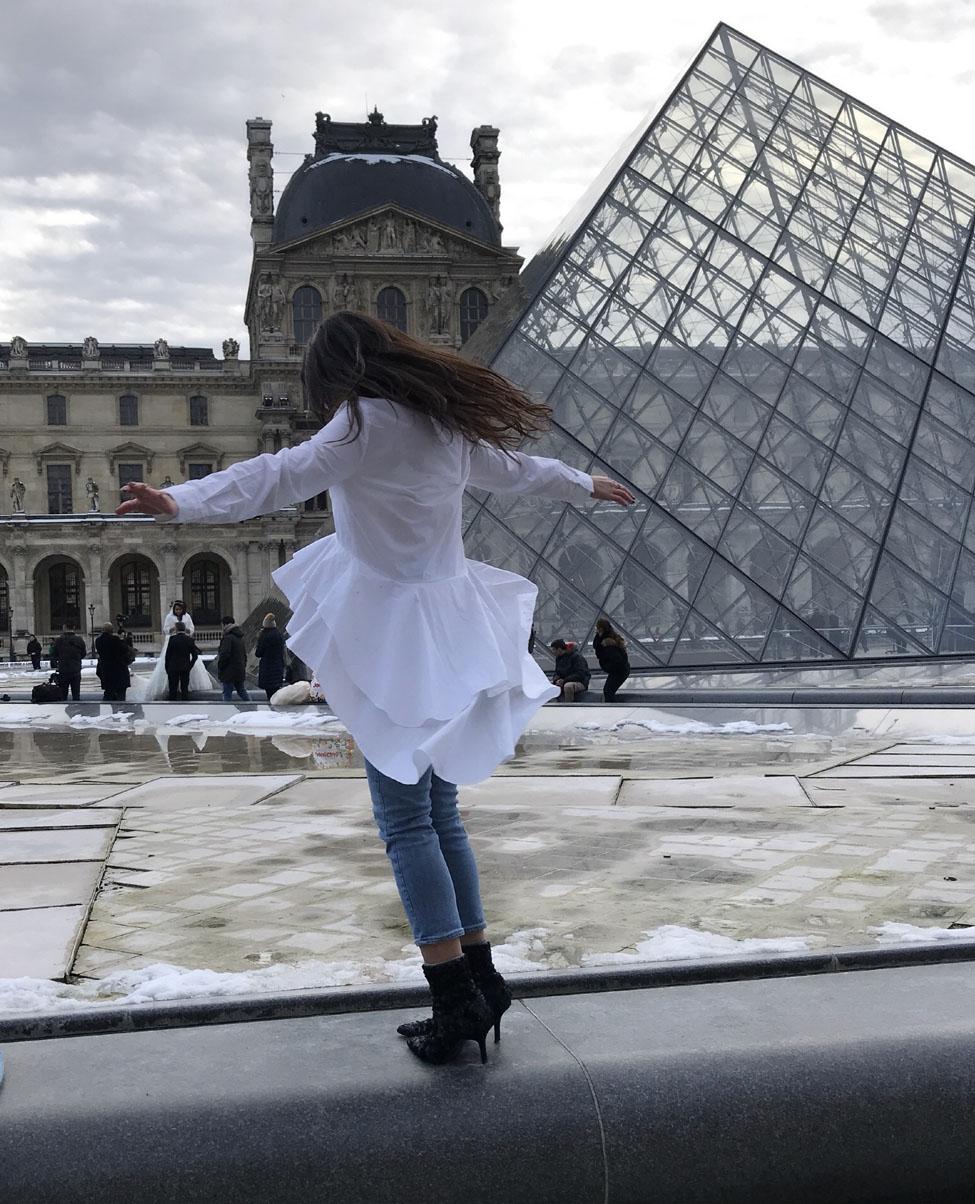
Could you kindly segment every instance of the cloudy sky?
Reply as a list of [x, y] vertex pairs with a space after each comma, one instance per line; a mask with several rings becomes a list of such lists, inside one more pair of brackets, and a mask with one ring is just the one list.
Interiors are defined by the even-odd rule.
[[476, 6], [468, 0], [315, 0], [302, 6], [243, 0], [71, 0], [26, 0], [4, 7], [0, 45], [0, 338], [78, 342], [89, 333], [106, 342], [168, 341], [215, 347], [231, 333], [247, 347], [241, 316], [250, 255], [244, 121], [258, 114], [273, 120], [277, 192], [311, 146], [315, 110], [327, 110], [335, 120], [360, 120], [375, 103], [390, 121], [413, 122], [434, 113], [440, 118], [440, 153], [468, 171], [470, 129], [485, 122], [501, 126], [504, 239], [530, 256], [636, 126], [661, 102], [719, 19], [734, 26], [967, 159], [975, 161], [975, 0], [824, 0], [796, 5], [777, 0], [699, 0], [695, 5], [664, 0], [498, 0]]

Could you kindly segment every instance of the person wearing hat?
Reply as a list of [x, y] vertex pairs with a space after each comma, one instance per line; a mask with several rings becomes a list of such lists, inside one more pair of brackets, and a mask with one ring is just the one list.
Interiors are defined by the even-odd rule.
[[265, 691], [268, 701], [286, 682], [286, 638], [278, 628], [274, 613], [267, 613], [263, 619], [261, 631], [255, 649], [255, 655], [259, 661], [258, 678], [258, 686]]

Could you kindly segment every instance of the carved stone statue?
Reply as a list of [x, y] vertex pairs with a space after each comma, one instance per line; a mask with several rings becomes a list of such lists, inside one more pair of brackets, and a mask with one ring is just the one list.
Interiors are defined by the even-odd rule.
[[239, 342], [233, 338], [228, 338], [223, 341], [222, 347], [224, 359], [234, 359], [238, 357], [239, 353]]
[[273, 211], [273, 174], [271, 166], [266, 160], [260, 159], [255, 164], [252, 170], [250, 180], [251, 189], [250, 193], [251, 209], [251, 218], [265, 218], [271, 216]]
[[98, 359], [100, 355], [98, 340], [92, 336], [88, 336], [83, 340], [82, 354], [82, 358], [88, 360]]
[[280, 332], [283, 311], [286, 301], [286, 295], [279, 281], [275, 280], [270, 273], [265, 272], [260, 277], [257, 290], [259, 324], [262, 333]]
[[359, 224], [339, 232], [336, 238], [336, 249], [341, 252], [353, 252], [367, 249], [367, 233]]
[[164, 361], [170, 359], [169, 346], [165, 339], [159, 338], [154, 342], [153, 349], [153, 359], [157, 361]]
[[89, 477], [86, 481], [85, 486], [85, 490], [89, 500], [89, 510], [95, 512], [100, 511], [99, 488], [93, 478]]
[[393, 215], [389, 213], [379, 226], [378, 249], [382, 251], [396, 251], [399, 247], [399, 233], [396, 221]]
[[14, 479], [10, 491], [13, 513], [24, 513], [24, 499], [26, 488], [24, 484], [18, 477]]
[[175, 484], [168, 473], [165, 478], [161, 483], [159, 489], [166, 489], [171, 487]]
[[361, 296], [358, 283], [346, 273], [337, 279], [333, 291], [333, 301], [336, 310], [347, 310], [356, 311], [361, 309]]
[[10, 359], [26, 359], [28, 356], [28, 347], [25, 339], [20, 336], [15, 336], [10, 340]]
[[441, 277], [431, 278], [427, 291], [427, 305], [430, 333], [441, 335], [447, 333], [449, 325], [452, 290], [450, 282]]

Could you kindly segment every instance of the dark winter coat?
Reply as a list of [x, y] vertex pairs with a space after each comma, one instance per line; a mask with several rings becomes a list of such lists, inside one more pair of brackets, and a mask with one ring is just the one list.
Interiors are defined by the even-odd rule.
[[192, 636], [187, 632], [173, 631], [170, 635], [165, 654], [165, 669], [167, 673], [191, 670], [200, 655], [200, 652]]
[[52, 664], [60, 674], [70, 676], [80, 674], [82, 666], [82, 662], [86, 655], [86, 644], [77, 633], [70, 632], [62, 635], [55, 641], [53, 649]]
[[556, 658], [554, 678], [566, 682], [581, 682], [585, 688], [588, 688], [591, 675], [589, 667], [584, 657], [576, 650], [561, 652]]
[[97, 656], [96, 674], [105, 693], [118, 693], [130, 687], [131, 680], [128, 666], [134, 658], [134, 653], [124, 641], [114, 634], [102, 633], [96, 638], [94, 646]]
[[43, 650], [40, 642], [34, 637], [27, 643], [26, 648], [27, 655], [32, 657], [36, 655], [41, 655]]
[[234, 683], [244, 681], [246, 674], [247, 653], [242, 629], [238, 626], [232, 626], [225, 631], [219, 646], [216, 664], [218, 681]]
[[625, 648], [620, 647], [613, 637], [605, 637], [597, 633], [593, 639], [593, 647], [600, 666], [606, 673], [630, 673], [630, 666], [627, 653]]
[[255, 656], [259, 659], [258, 684], [261, 689], [272, 692], [284, 685], [286, 674], [286, 644], [284, 634], [276, 627], [262, 628], [255, 649]]

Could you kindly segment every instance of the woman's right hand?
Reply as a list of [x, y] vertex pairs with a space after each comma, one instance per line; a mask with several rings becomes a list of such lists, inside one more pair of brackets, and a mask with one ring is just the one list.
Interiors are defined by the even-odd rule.
[[633, 494], [623, 485], [610, 478], [602, 476], [592, 476], [593, 490], [591, 494], [592, 499], [610, 501], [622, 506], [633, 504], [636, 500]]
[[154, 516], [176, 517], [179, 509], [177, 504], [168, 493], [140, 482], [129, 482], [122, 491], [129, 495], [129, 499], [121, 503], [116, 510], [116, 515], [139, 514]]

